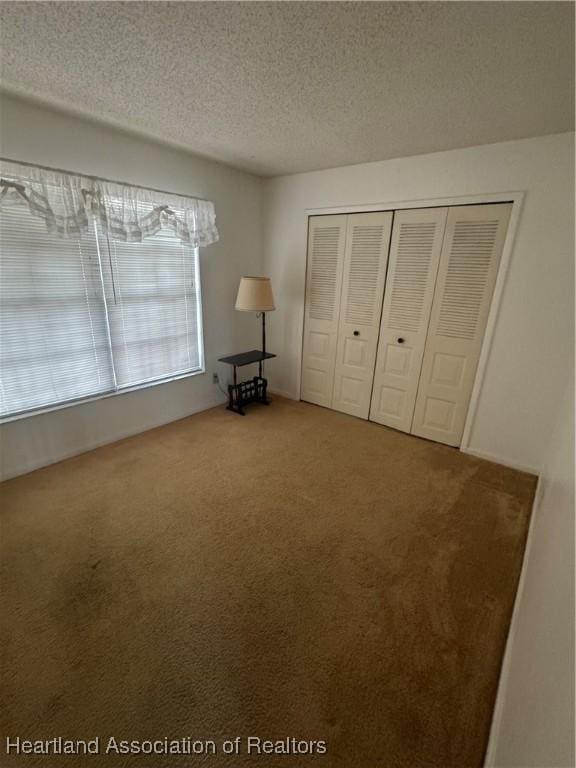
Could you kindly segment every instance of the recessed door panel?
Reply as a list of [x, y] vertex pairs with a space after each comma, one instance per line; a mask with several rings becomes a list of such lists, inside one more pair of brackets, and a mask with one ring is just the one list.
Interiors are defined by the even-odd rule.
[[334, 382], [333, 408], [362, 418], [368, 418], [383, 294], [393, 213], [387, 212], [348, 215], [346, 244]]
[[407, 380], [412, 369], [413, 347], [408, 347], [405, 343], [401, 345], [392, 343], [388, 343], [385, 348], [385, 352], [383, 370], [385, 374], [402, 379]]
[[382, 317], [370, 411], [370, 420], [410, 432], [424, 349], [448, 208], [436, 208], [399, 211], [395, 213]]
[[346, 376], [341, 376], [338, 382], [338, 400], [353, 408], [357, 407], [361, 404], [363, 396], [363, 380]]
[[326, 391], [331, 388], [332, 384], [327, 378], [329, 374], [326, 370], [314, 369], [309, 366], [303, 371], [302, 378], [302, 391], [308, 392], [309, 402], [313, 402], [312, 398], [322, 399], [325, 395]]
[[460, 444], [502, 251], [511, 210], [511, 203], [490, 205], [466, 206], [451, 208], [448, 215], [445, 240], [441, 257], [414, 416], [412, 432], [417, 435], [455, 446]]
[[406, 390], [382, 385], [379, 390], [379, 400], [378, 407], [380, 412], [394, 418], [400, 418], [405, 408]]
[[435, 398], [427, 397], [424, 404], [424, 411], [423, 424], [428, 428], [439, 430], [445, 433], [449, 433], [452, 429], [454, 424], [455, 404], [452, 402]]
[[309, 356], [317, 361], [324, 361], [328, 360], [330, 351], [330, 337], [329, 333], [314, 331], [309, 332]]
[[354, 367], [363, 369], [366, 365], [368, 361], [369, 351], [367, 343], [365, 340], [354, 337], [345, 339], [343, 347], [343, 363], [348, 367]]
[[462, 383], [466, 368], [466, 356], [449, 354], [438, 352], [434, 354], [432, 365], [431, 378], [431, 384], [452, 387], [459, 387]]

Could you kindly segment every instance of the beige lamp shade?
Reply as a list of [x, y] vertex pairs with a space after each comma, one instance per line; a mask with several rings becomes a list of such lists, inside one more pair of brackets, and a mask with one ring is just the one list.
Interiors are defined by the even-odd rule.
[[247, 311], [266, 312], [275, 310], [274, 300], [270, 278], [262, 277], [245, 276], [241, 278], [236, 301], [235, 309], [241, 311]]

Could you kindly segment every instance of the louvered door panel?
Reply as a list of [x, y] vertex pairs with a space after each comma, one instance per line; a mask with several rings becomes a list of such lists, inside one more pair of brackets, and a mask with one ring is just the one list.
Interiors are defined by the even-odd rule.
[[330, 407], [332, 398], [341, 292], [347, 216], [311, 216], [309, 221], [307, 274], [302, 369], [301, 398], [306, 401]]
[[432, 208], [399, 211], [395, 213], [375, 372], [369, 419], [409, 433], [411, 427], [433, 297], [448, 208]]
[[355, 214], [348, 216], [342, 292], [332, 407], [337, 410], [366, 419], [369, 410], [378, 335], [392, 221], [392, 212], [378, 212], [377, 213]]
[[449, 210], [444, 244], [441, 256], [412, 428], [413, 434], [455, 446], [460, 444], [502, 251], [511, 210], [511, 204], [503, 204], [454, 207]]

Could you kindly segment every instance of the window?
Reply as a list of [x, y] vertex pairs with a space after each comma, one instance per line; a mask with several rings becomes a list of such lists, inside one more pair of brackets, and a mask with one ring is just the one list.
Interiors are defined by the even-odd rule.
[[179, 241], [171, 232], [162, 231], [138, 244], [113, 241], [99, 233], [98, 238], [106, 303], [114, 373], [117, 388], [128, 387], [203, 370], [203, 353], [198, 253], [196, 249]]
[[[9, 417], [204, 370], [198, 249], [190, 243], [182, 242], [171, 228], [164, 228], [139, 242], [123, 242], [112, 239], [96, 216], [76, 236], [63, 238], [49, 231], [43, 218], [32, 214], [26, 205], [6, 205], [0, 213], [0, 417]], [[152, 210], [152, 203], [138, 202], [143, 217]], [[64, 193], [51, 188], [51, 203]]]

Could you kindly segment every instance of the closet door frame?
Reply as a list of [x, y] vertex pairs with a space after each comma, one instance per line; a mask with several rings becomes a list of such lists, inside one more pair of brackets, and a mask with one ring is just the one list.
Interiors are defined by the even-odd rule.
[[[470, 436], [474, 423], [490, 350], [493, 342], [494, 333], [517, 230], [525, 196], [525, 191], [512, 191], [510, 192], [464, 196], [381, 202], [362, 205], [339, 206], [320, 208], [304, 209], [305, 224], [303, 230], [303, 244], [304, 264], [306, 269], [307, 258], [308, 222], [309, 217], [330, 214], [343, 214], [364, 213], [380, 211], [395, 211], [407, 209], [435, 207], [447, 207], [512, 202], [512, 208], [491, 302], [466, 418], [462, 439], [459, 449], [463, 452], [469, 452]], [[298, 357], [299, 363], [297, 382], [299, 400], [301, 388], [305, 297], [303, 292], [301, 302], [301, 332], [300, 336], [301, 344]]]

